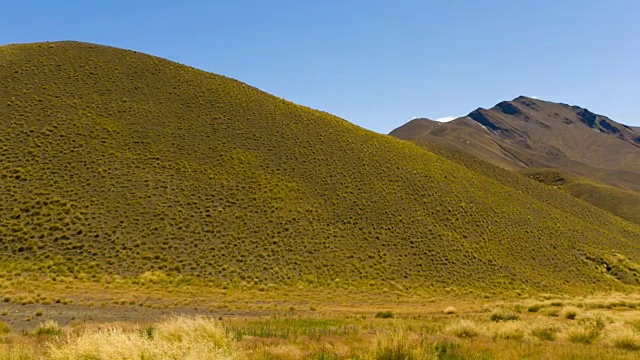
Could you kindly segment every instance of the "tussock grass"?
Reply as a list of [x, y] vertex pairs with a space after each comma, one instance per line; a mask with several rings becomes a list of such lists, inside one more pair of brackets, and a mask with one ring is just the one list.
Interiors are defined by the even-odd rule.
[[608, 327], [605, 335], [607, 340], [613, 347], [629, 351], [640, 351], [640, 332], [636, 329], [632, 327], [627, 324], [618, 323]]
[[479, 326], [473, 321], [464, 319], [457, 322], [449, 325], [445, 330], [446, 332], [451, 334], [459, 338], [473, 338], [477, 337], [481, 334], [481, 330]]
[[0, 359], [108, 359], [112, 358], [133, 359], [244, 359], [267, 360], [321, 359], [461, 359], [472, 358], [519, 359], [523, 358], [560, 359], [592, 358], [605, 359], [636, 359], [639, 350], [640, 338], [637, 329], [627, 321], [636, 322], [637, 316], [631, 311], [599, 310], [596, 314], [584, 313], [575, 321], [569, 321], [564, 317], [550, 318], [524, 312], [520, 320], [495, 322], [477, 313], [477, 308], [461, 308], [455, 317], [445, 316], [434, 306], [434, 314], [419, 316], [400, 316], [388, 321], [381, 321], [361, 313], [337, 317], [315, 314], [304, 316], [289, 315], [260, 318], [227, 318], [224, 322], [208, 317], [172, 317], [158, 323], [142, 326], [126, 323], [100, 325], [94, 324], [65, 329], [60, 336], [38, 336], [34, 333], [12, 334], [0, 343]]
[[591, 319], [587, 321], [582, 321], [577, 325], [573, 326], [569, 329], [567, 333], [567, 337], [571, 342], [587, 344], [591, 344], [598, 340], [601, 335], [604, 328], [605, 324], [601, 319]]
[[549, 307], [551, 308], [546, 308], [543, 313], [545, 315], [551, 317], [559, 317], [561, 313], [561, 309], [557, 307]]
[[38, 325], [38, 326], [35, 331], [35, 335], [45, 335], [58, 336], [62, 335], [62, 331], [58, 324], [55, 321], [49, 320]]
[[620, 189], [598, 181], [585, 177], [578, 176], [569, 172], [564, 172], [558, 169], [537, 169], [524, 172], [529, 177], [549, 186], [553, 186], [560, 178], [563, 179], [564, 183], [560, 190], [619, 216], [622, 218], [640, 225], [640, 194], [633, 191]]
[[0, 360], [41, 360], [42, 358], [41, 354], [34, 348], [30, 347], [14, 347], [8, 348], [7, 346], [0, 343]]
[[488, 330], [491, 335], [492, 339], [517, 340], [521, 340], [525, 337], [527, 329], [526, 323], [519, 321], [510, 321], [504, 322], [490, 324]]
[[528, 312], [535, 313], [539, 311], [545, 307], [545, 305], [540, 303], [536, 303], [528, 306], [527, 309]]
[[557, 324], [545, 321], [541, 321], [531, 325], [529, 330], [531, 335], [535, 338], [542, 341], [553, 341], [557, 339], [557, 335], [560, 330], [559, 326]]
[[514, 311], [509, 309], [502, 308], [498, 308], [493, 310], [490, 316], [490, 320], [494, 322], [507, 321], [515, 321], [520, 319], [520, 315]]
[[378, 334], [375, 339], [375, 346], [368, 357], [377, 360], [396, 360], [400, 359], [409, 360], [433, 360], [438, 358], [438, 354], [433, 346], [423, 341], [414, 334], [408, 334], [403, 331], [394, 331], [390, 333]]

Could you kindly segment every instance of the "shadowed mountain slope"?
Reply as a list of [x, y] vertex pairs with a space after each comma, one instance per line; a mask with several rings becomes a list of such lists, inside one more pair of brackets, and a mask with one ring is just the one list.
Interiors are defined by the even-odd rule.
[[491, 109], [478, 109], [465, 116], [428, 131], [415, 131], [408, 123], [390, 134], [402, 139], [419, 141], [423, 145], [429, 143], [440, 147], [463, 152], [508, 169], [523, 170], [528, 174], [534, 171], [561, 173], [564, 178], [574, 179], [570, 186], [561, 187], [563, 191], [633, 222], [639, 223], [640, 199], [640, 131], [636, 128], [620, 124], [604, 116], [595, 114], [583, 108], [523, 97], [510, 101], [501, 102]]
[[285, 101], [237, 81], [136, 52], [83, 43], [65, 42], [0, 46], [0, 260], [3, 270], [71, 276], [98, 281], [104, 276], [137, 276], [155, 270], [171, 276], [195, 276], [214, 285], [235, 287], [308, 286], [413, 289], [441, 292], [450, 287], [483, 292], [516, 291], [590, 291], [638, 284], [636, 262], [640, 261], [640, 228], [609, 214], [566, 196], [567, 206], [547, 203], [412, 144], [364, 130], [334, 116]]
[[425, 134], [421, 132], [409, 132], [395, 133], [396, 137], [404, 139], [431, 138], [442, 138], [438, 142], [460, 150], [466, 151], [480, 158], [511, 169], [524, 168], [560, 168], [616, 186], [636, 191], [640, 191], [640, 132], [635, 128], [618, 123], [604, 116], [593, 113], [583, 108], [539, 100], [526, 97], [519, 97], [511, 101], [504, 101], [489, 109], [478, 108], [466, 116], [444, 124]]

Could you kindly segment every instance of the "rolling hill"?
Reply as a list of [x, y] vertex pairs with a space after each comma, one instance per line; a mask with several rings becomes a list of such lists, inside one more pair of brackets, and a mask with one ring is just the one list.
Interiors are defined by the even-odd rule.
[[423, 136], [427, 135], [432, 131], [438, 127], [442, 125], [442, 123], [429, 119], [425, 118], [417, 118], [410, 121], [406, 124], [392, 131], [389, 135], [403, 139], [414, 138], [419, 138]]
[[561, 190], [636, 223], [640, 223], [640, 155], [640, 132], [635, 128], [618, 123], [604, 116], [595, 114], [584, 108], [523, 97], [519, 97], [511, 101], [503, 101], [490, 109], [478, 108], [468, 115], [440, 126], [422, 127], [429, 130], [425, 131], [416, 127], [413, 120], [393, 131], [390, 135], [403, 139], [418, 141], [424, 144], [430, 142], [449, 149], [463, 152], [508, 169], [517, 170], [529, 175], [534, 171], [562, 173], [562, 177], [573, 179], [573, 186], [564, 186]]
[[521, 291], [593, 291], [639, 284], [640, 227], [525, 178], [528, 190], [506, 185], [488, 175], [430, 152], [415, 144], [367, 131], [329, 114], [288, 102], [235, 80], [136, 52], [78, 42], [58, 42], [2, 46], [0, 55], [0, 271], [70, 276], [97, 282], [104, 276], [138, 277], [151, 272], [202, 279], [213, 286], [268, 288], [282, 286], [385, 288], [439, 293], [451, 290], [489, 293]]

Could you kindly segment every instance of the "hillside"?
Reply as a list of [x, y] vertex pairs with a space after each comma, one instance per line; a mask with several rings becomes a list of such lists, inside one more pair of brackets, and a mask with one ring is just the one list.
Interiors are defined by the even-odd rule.
[[521, 172], [530, 178], [562, 191], [582, 200], [600, 207], [629, 221], [640, 224], [640, 193], [628, 190], [621, 189], [561, 170], [555, 169], [528, 169]]
[[[633, 223], [640, 224], [639, 214], [636, 210], [640, 199], [638, 193], [613, 187], [587, 178], [556, 169], [528, 169], [513, 171], [480, 159], [466, 151], [453, 149], [446, 143], [442, 144], [432, 140], [418, 139], [416, 143], [434, 153], [515, 190], [524, 193], [545, 204], [566, 213], [576, 214], [585, 219], [597, 219], [600, 215], [599, 209], [603, 209]], [[617, 225], [600, 222], [599, 226], [614, 232]], [[576, 197], [584, 201], [576, 202], [572, 197]]]
[[[137, 276], [152, 271], [200, 278], [216, 286], [269, 288], [273, 286], [308, 286], [407, 289], [442, 293], [448, 288], [489, 293], [505, 291], [597, 291], [638, 283], [636, 263], [640, 261], [640, 228], [565, 195], [565, 206], [546, 202], [412, 144], [365, 130], [336, 117], [280, 99], [237, 81], [140, 53], [84, 43], [64, 42], [0, 46], [0, 217], [0, 271], [72, 276], [97, 282], [104, 276]], [[535, 192], [549, 190], [531, 181]]]

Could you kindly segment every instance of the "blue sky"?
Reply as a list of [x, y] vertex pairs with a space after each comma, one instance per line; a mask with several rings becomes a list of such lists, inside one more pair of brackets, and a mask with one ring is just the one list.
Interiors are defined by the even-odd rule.
[[640, 0], [502, 0], [422, 0], [370, 1], [336, 0], [312, 1], [288, 0], [168, 1], [41, 1], [4, 2], [0, 16], [0, 44], [63, 40], [78, 40], [137, 50], [235, 78], [286, 99], [332, 113], [371, 130], [386, 133], [414, 117], [437, 118], [465, 114], [480, 106], [485, 107], [523, 95], [584, 106], [624, 123], [640, 126]]

